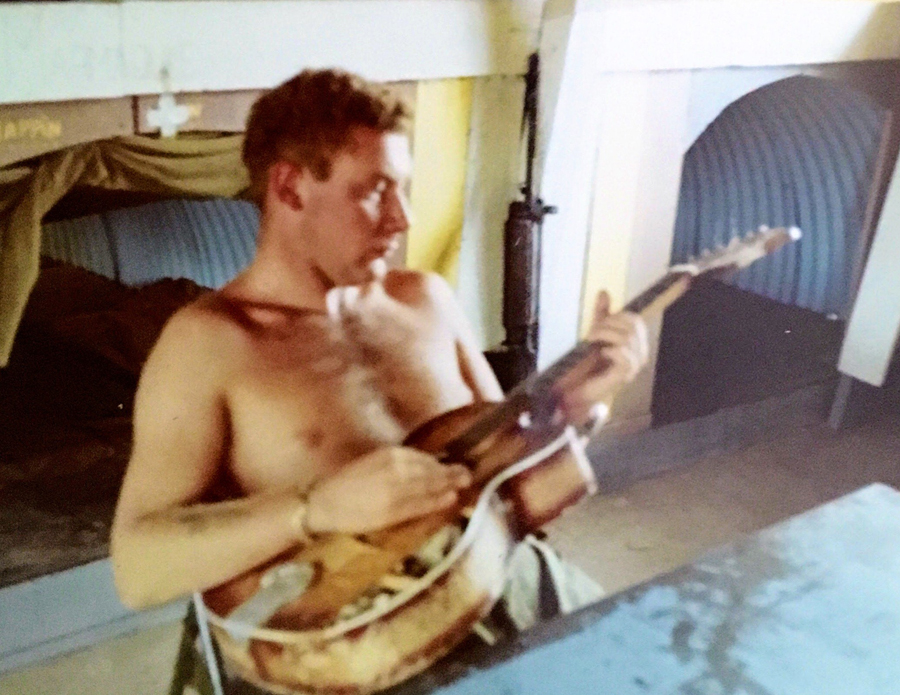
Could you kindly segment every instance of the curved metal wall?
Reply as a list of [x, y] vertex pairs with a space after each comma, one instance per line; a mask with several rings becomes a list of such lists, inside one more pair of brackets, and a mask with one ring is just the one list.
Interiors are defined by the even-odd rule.
[[41, 253], [46, 256], [92, 270], [97, 273], [113, 279], [117, 278], [116, 262], [111, 241], [106, 232], [101, 215], [92, 215], [87, 217], [56, 222], [43, 226]]
[[672, 256], [673, 263], [684, 262], [689, 257], [760, 226], [800, 226], [805, 238], [742, 272], [732, 282], [736, 286], [776, 300], [828, 314], [843, 315], [848, 305], [851, 264], [860, 234], [886, 112], [866, 96], [840, 83], [798, 75], [763, 87], [733, 102], [698, 138], [685, 155]]
[[97, 215], [44, 225], [42, 239], [42, 254], [84, 267], [129, 285], [143, 285], [162, 278], [188, 278], [204, 286], [217, 288], [228, 282], [249, 263], [253, 255], [259, 214], [254, 205], [248, 202], [225, 199], [193, 200], [173, 199], [136, 207], [116, 210]]

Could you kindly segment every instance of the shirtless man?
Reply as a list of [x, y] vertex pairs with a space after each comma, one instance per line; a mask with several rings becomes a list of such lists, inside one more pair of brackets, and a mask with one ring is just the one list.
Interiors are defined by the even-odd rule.
[[[437, 276], [402, 270], [385, 271], [385, 261], [410, 223], [406, 192], [412, 168], [402, 106], [354, 77], [334, 71], [304, 72], [259, 99], [249, 118], [243, 154], [261, 212], [257, 254], [251, 265], [231, 283], [179, 311], [168, 323], [145, 366], [137, 393], [134, 416], [134, 446], [114, 520], [111, 552], [118, 590], [124, 603], [138, 609], [219, 585], [324, 531], [358, 533], [382, 528], [450, 506], [471, 479], [465, 467], [441, 465], [431, 456], [399, 445], [409, 431], [437, 415], [474, 401], [499, 400], [503, 395], [446, 283]], [[640, 319], [624, 314], [609, 316], [602, 300], [589, 337], [606, 341], [613, 369], [566, 398], [567, 408], [578, 418], [632, 377], [646, 359], [646, 341]]]

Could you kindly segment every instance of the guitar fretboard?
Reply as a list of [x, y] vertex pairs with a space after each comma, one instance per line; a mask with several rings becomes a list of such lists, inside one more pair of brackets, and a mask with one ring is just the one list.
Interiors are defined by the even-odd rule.
[[[531, 412], [533, 421], [535, 412], [550, 414], [556, 409], [556, 398], [553, 393], [553, 386], [567, 373], [586, 360], [595, 358], [596, 352], [604, 347], [603, 343], [582, 341], [542, 372], [532, 375], [516, 386], [498, 406], [477, 420], [465, 431], [445, 446], [446, 459], [451, 460], [464, 460], [467, 453], [493, 433], [517, 421], [523, 412]], [[640, 314], [691, 273], [675, 271], [669, 273], [626, 305], [624, 311]]]

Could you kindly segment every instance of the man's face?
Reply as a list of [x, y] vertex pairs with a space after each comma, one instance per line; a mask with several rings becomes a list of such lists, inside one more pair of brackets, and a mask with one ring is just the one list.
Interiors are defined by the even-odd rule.
[[407, 192], [411, 170], [411, 158], [407, 136], [399, 133], [381, 132], [366, 128], [358, 128], [353, 133], [350, 145], [333, 158], [330, 177], [320, 182], [306, 174], [303, 189], [303, 211], [310, 259], [325, 281], [333, 285], [348, 285], [366, 283], [383, 273], [386, 257], [395, 251], [402, 235], [409, 227]]

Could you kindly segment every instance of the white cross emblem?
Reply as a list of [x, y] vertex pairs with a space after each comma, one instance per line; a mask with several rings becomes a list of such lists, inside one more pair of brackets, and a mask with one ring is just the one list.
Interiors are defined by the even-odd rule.
[[190, 110], [188, 106], [176, 104], [174, 97], [171, 93], [165, 93], [160, 95], [156, 109], [147, 111], [147, 124], [154, 129], [158, 129], [163, 137], [171, 137], [177, 134], [179, 126], [183, 125], [190, 119]]

